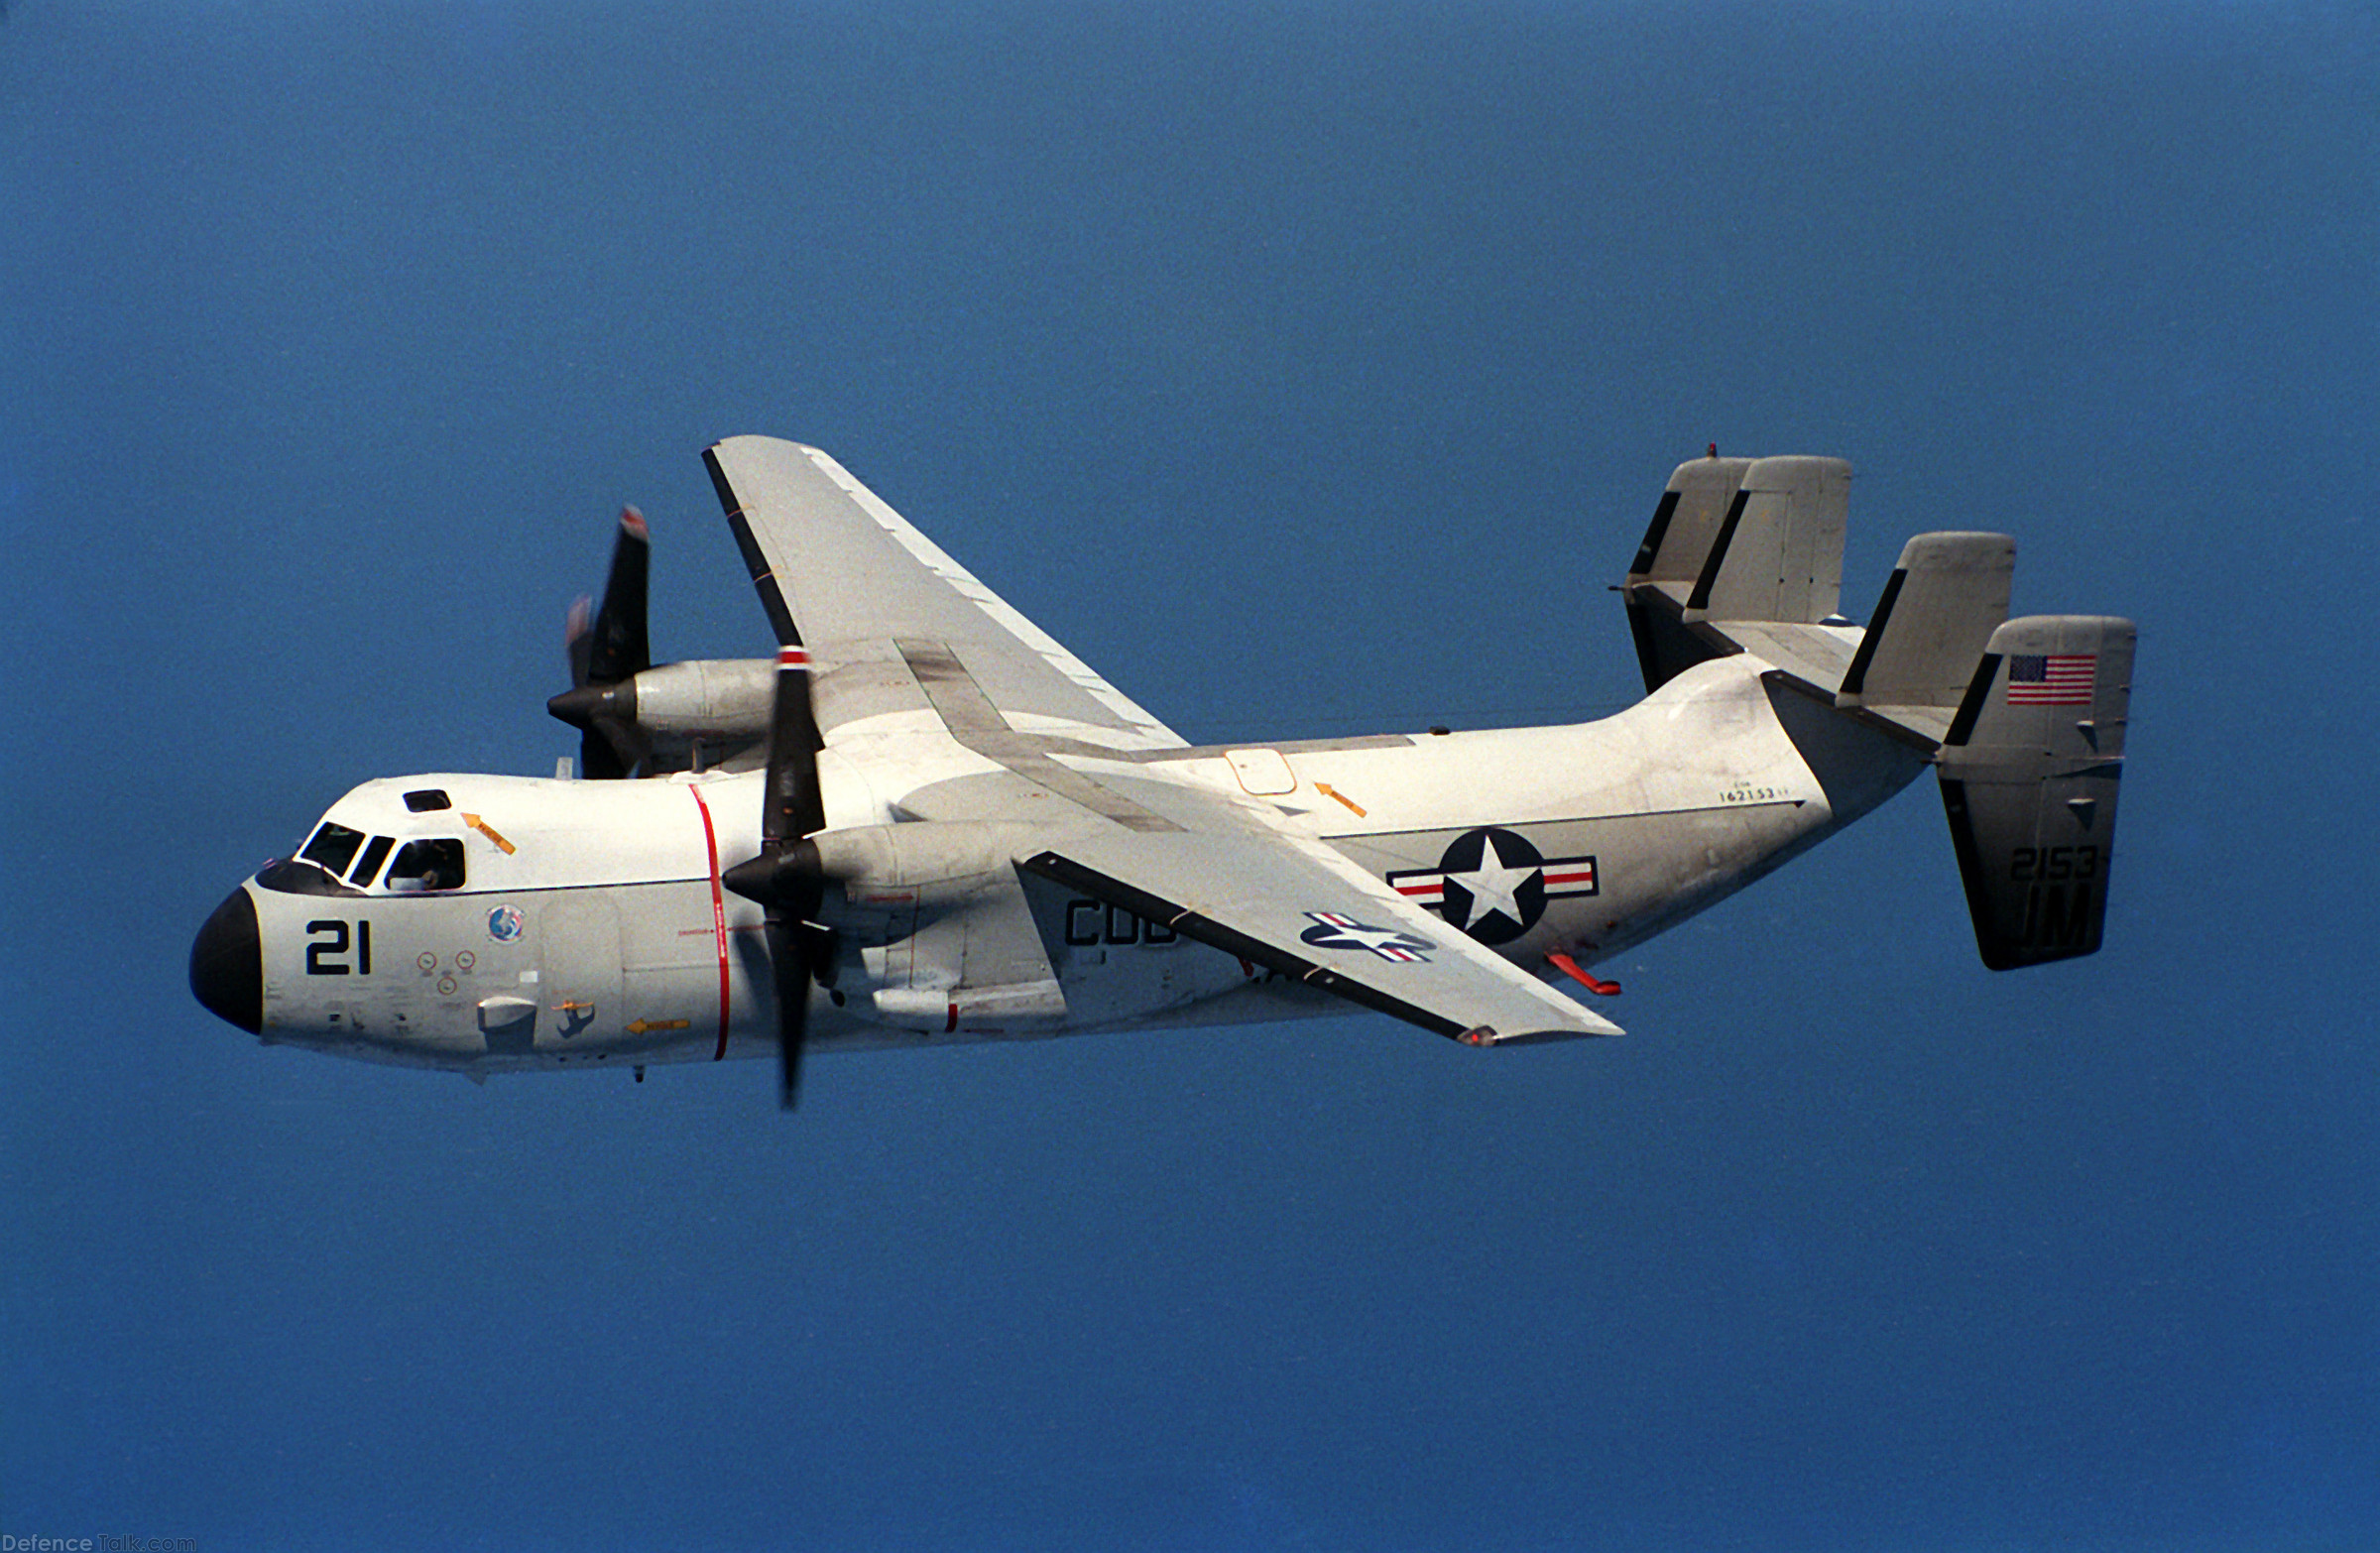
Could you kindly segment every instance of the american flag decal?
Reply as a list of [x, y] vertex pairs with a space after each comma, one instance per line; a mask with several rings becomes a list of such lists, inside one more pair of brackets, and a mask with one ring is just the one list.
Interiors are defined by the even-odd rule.
[[2012, 706], [2054, 706], [2090, 705], [2095, 683], [2096, 655], [2012, 655], [2009, 658], [2006, 703]]

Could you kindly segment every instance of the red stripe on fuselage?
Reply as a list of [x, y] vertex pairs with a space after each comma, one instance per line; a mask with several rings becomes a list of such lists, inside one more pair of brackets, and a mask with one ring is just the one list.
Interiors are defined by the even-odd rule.
[[701, 815], [707, 852], [708, 872], [713, 910], [713, 933], [717, 956], [719, 984], [719, 1028], [714, 1060], [724, 1059], [728, 1035], [731, 1004], [729, 957], [721, 873], [712, 816], [699, 785], [689, 785], [688, 790], [693, 796]]

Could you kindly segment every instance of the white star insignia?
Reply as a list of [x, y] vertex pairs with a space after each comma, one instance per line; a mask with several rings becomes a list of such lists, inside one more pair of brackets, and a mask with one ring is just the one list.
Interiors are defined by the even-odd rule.
[[1538, 865], [1509, 868], [1497, 852], [1492, 834], [1483, 836], [1483, 853], [1480, 868], [1466, 873], [1448, 873], [1444, 878], [1468, 891], [1474, 903], [1470, 921], [1476, 923], [1492, 914], [1502, 914], [1518, 926], [1526, 921], [1517, 898], [1517, 891], [1539, 872]]

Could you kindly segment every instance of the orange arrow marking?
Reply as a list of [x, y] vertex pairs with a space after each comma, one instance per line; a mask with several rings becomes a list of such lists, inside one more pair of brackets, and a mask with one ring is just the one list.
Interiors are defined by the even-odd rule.
[[509, 856], [517, 852], [515, 845], [499, 833], [480, 816], [465, 811], [460, 816], [467, 826], [478, 831]]
[[1360, 817], [1368, 817], [1368, 811], [1353, 800], [1326, 782], [1316, 781], [1314, 785], [1317, 791], [1336, 800]]

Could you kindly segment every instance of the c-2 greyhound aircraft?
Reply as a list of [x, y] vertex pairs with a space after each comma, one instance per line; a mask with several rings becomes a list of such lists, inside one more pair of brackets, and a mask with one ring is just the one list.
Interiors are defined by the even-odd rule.
[[197, 934], [190, 982], [205, 1008], [268, 1042], [466, 1073], [777, 1055], [788, 1105], [805, 1048], [887, 1047], [1293, 1017], [1365, 1008], [1478, 1047], [1616, 1033], [1619, 1027], [1549, 983], [1616, 993], [1590, 968], [1760, 878], [1935, 768], [1983, 963], [1998, 970], [2092, 953], [2101, 942], [2135, 636], [2128, 620], [2081, 615], [2007, 619], [2014, 543], [1998, 534], [1937, 533], [1909, 540], [1864, 630], [1838, 616], [1849, 467], [1829, 457], [1696, 458], [1673, 473], [1621, 589], [1648, 695], [1629, 711], [1585, 725], [1192, 747], [1027, 621], [818, 449], [745, 435], [707, 449], [706, 462], [780, 650], [768, 660], [651, 662], [647, 639], [647, 529], [625, 513], [601, 609], [572, 622], [573, 687], [548, 708], [583, 733], [575, 777], [431, 774], [367, 781], [337, 801], [296, 852], [240, 885]]

